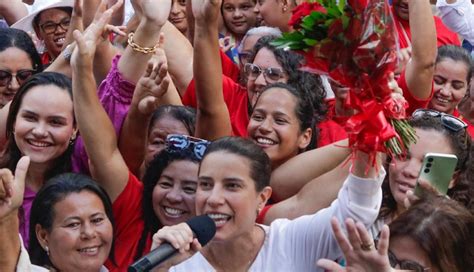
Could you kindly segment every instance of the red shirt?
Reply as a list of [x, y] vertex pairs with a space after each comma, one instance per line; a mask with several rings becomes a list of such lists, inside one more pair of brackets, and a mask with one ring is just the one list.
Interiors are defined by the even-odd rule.
[[229, 77], [236, 82], [238, 82], [239, 77], [240, 73], [240, 70], [238, 66], [221, 50], [219, 50], [221, 61], [223, 75]]
[[[129, 266], [133, 263], [139, 241], [144, 230], [144, 226], [142, 206], [143, 190], [143, 183], [138, 180], [132, 173], [130, 173], [128, 182], [125, 188], [114, 202], [113, 205], [113, 213], [115, 221], [114, 239], [115, 247], [115, 259], [117, 266], [114, 266], [110, 260], [107, 260], [106, 264], [105, 264], [109, 271], [126, 271]], [[143, 255], [147, 254], [150, 250], [151, 246], [151, 236], [148, 236]]]
[[[232, 132], [234, 136], [247, 137], [247, 127], [249, 119], [247, 108], [248, 106], [248, 99], [247, 90], [243, 87], [238, 84], [233, 80], [227, 76], [223, 76], [223, 92], [224, 100], [228, 108], [231, 123], [232, 127]], [[193, 79], [189, 85], [182, 99], [184, 105], [196, 108], [197, 106], [197, 100], [195, 92], [195, 84]]]
[[462, 120], [468, 125], [467, 130], [467, 131], [471, 137], [472, 138], [474, 138], [474, 125], [471, 123], [466, 119], [459, 113], [458, 109], [455, 109], [452, 115], [456, 117], [457, 117]]
[[434, 91], [433, 88], [433, 84], [430, 96], [430, 97], [426, 99], [421, 99], [415, 98], [409, 90], [407, 84], [405, 75], [405, 71], [402, 71], [400, 77], [397, 81], [398, 85], [402, 89], [404, 98], [405, 98], [409, 105], [409, 106], [406, 111], [407, 118], [408, 117], [412, 116], [411, 115], [416, 109], [421, 108], [427, 108], [428, 105], [433, 96]]
[[319, 129], [318, 142], [317, 147], [322, 147], [344, 139], [347, 139], [348, 137], [347, 133], [343, 127], [334, 121], [329, 119], [328, 119], [319, 123], [317, 127]]
[[[439, 47], [445, 45], [454, 45], [461, 46], [461, 44], [457, 34], [451, 31], [447, 28], [439, 17], [434, 16], [435, 26], [437, 34], [437, 46]], [[408, 47], [411, 42], [411, 33], [409, 23], [409, 21], [401, 19], [396, 13], [392, 6], [392, 12], [394, 16], [394, 22], [398, 32], [400, 48], [402, 49]], [[407, 36], [410, 41], [407, 41], [407, 38], [404, 36]]]

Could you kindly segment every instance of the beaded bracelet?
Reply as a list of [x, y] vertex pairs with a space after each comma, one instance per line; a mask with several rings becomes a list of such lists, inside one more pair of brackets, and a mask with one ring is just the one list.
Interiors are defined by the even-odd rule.
[[159, 48], [159, 44], [158, 44], [153, 47], [143, 47], [134, 42], [133, 39], [134, 34], [132, 31], [128, 36], [128, 45], [135, 51], [146, 54], [153, 53], [151, 54], [155, 53], [158, 48]]

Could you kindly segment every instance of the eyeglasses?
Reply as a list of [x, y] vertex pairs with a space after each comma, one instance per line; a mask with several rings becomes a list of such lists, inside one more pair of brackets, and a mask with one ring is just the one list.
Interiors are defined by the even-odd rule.
[[55, 23], [50, 21], [40, 25], [40, 27], [45, 33], [46, 34], [51, 34], [57, 31], [57, 28], [60, 27], [64, 30], [67, 31], [70, 24], [71, 19], [69, 18], [64, 18], [64, 19], [59, 22], [60, 23]]
[[11, 82], [11, 81], [14, 75], [19, 85], [21, 85], [37, 71], [33, 70], [24, 69], [23, 70], [19, 70], [16, 74], [12, 74], [11, 72], [3, 70], [0, 70], [0, 86], [8, 86]]
[[246, 63], [244, 67], [244, 72], [248, 78], [248, 79], [253, 80], [257, 79], [263, 71], [263, 74], [265, 79], [268, 83], [272, 83], [276, 82], [282, 78], [284, 77], [284, 73], [282, 69], [278, 68], [269, 68], [263, 69], [258, 66], [251, 63]]
[[391, 267], [395, 268], [395, 267], [399, 266], [398, 267], [403, 270], [408, 270], [418, 272], [422, 272], [431, 270], [431, 268], [426, 268], [422, 266], [422, 265], [418, 263], [413, 261], [403, 260], [398, 260], [396, 256], [389, 249], [388, 254], [389, 260]]
[[248, 52], [240, 52], [238, 55], [240, 63], [245, 63], [245, 64], [249, 62], [252, 55], [252, 53]]
[[442, 124], [447, 128], [454, 132], [457, 132], [466, 128], [467, 128], [467, 124], [465, 122], [458, 118], [449, 114], [444, 113], [433, 110], [427, 109], [418, 109], [413, 112], [412, 117], [415, 118], [421, 118], [424, 116], [436, 117], [440, 117], [441, 119]]
[[194, 155], [196, 159], [201, 160], [210, 142], [206, 140], [190, 136], [185, 135], [173, 134], [169, 134], [166, 139], [166, 151], [172, 152], [191, 151], [193, 155]]

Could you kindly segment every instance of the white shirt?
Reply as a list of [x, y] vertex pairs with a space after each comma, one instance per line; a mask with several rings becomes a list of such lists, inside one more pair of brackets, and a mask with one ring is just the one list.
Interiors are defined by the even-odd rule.
[[[330, 223], [330, 219], [335, 216], [342, 224], [347, 217], [363, 223], [368, 228], [377, 218], [382, 199], [382, 192], [380, 187], [386, 174], [383, 168], [376, 179], [364, 179], [349, 175], [340, 191], [337, 198], [328, 208], [321, 210], [315, 214], [303, 216], [293, 220], [283, 219], [275, 220], [270, 226], [260, 225], [265, 230], [265, 240], [255, 260], [250, 267], [249, 271], [257, 272], [264, 271], [323, 271], [314, 264], [321, 258], [336, 260], [341, 259], [343, 256], [333, 235]], [[216, 271], [199, 252], [194, 256], [180, 264], [171, 268], [170, 271]]]
[[440, 16], [444, 24], [453, 31], [458, 33], [465, 39], [469, 41], [469, 43], [474, 44], [474, 6], [471, 2], [471, 0], [457, 0], [455, 3], [451, 4], [446, 3], [446, 0], [438, 0], [436, 5], [440, 12]]
[[44, 272], [48, 271], [48, 270], [42, 267], [31, 264], [31, 262], [28, 253], [23, 244], [23, 242], [21, 236], [20, 237], [20, 241], [21, 249], [19, 258], [16, 269], [16, 272]]

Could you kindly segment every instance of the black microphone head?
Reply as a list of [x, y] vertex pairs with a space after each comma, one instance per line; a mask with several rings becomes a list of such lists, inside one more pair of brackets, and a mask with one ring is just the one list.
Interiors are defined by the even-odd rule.
[[192, 230], [195, 236], [198, 240], [202, 246], [205, 246], [214, 236], [216, 232], [216, 226], [214, 220], [212, 220], [209, 216], [205, 215], [199, 215], [201, 216], [197, 216], [190, 219], [186, 222]]

